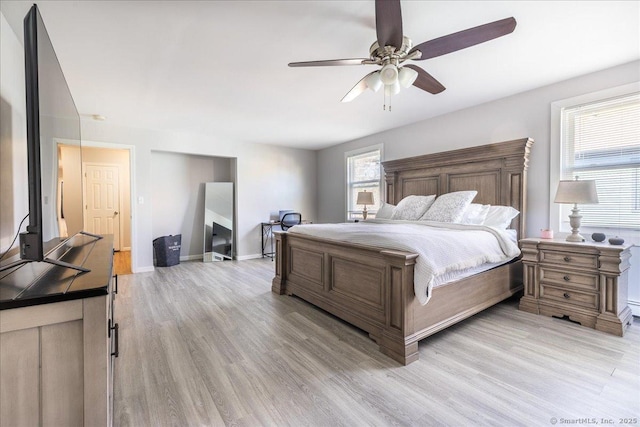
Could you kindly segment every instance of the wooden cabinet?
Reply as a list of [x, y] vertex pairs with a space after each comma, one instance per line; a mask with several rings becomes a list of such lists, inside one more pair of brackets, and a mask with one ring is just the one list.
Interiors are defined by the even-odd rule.
[[[113, 311], [114, 288], [117, 278], [112, 278], [112, 264], [107, 255], [113, 253], [109, 241], [101, 241], [93, 250], [88, 262], [91, 266], [92, 272], [72, 278], [84, 289], [75, 295], [67, 295], [70, 299], [55, 302], [41, 303], [41, 299], [33, 298], [24, 306], [0, 310], [0, 426], [33, 426], [44, 425], [67, 426], [111, 426], [113, 359], [117, 344], [117, 328], [114, 324]], [[96, 288], [88, 287], [87, 283], [96, 283]]]
[[607, 243], [576, 243], [558, 239], [529, 239], [520, 240], [522, 250], [524, 270], [524, 295], [520, 301], [520, 309], [532, 313], [558, 317], [566, 317], [585, 326], [620, 336], [624, 334], [626, 327], [632, 323], [632, 314], [627, 304], [628, 272], [630, 265], [630, 245], [614, 246]]

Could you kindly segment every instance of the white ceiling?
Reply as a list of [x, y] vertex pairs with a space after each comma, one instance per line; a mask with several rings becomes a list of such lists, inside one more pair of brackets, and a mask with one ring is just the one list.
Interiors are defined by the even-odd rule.
[[[374, 1], [257, 1], [40, 1], [39, 8], [80, 113], [105, 115], [110, 124], [171, 131], [204, 133], [219, 141], [264, 143], [303, 148], [318, 149], [454, 111], [627, 62], [640, 59], [640, 1], [402, 1], [403, 31], [415, 44], [478, 25], [513, 16], [519, 22], [513, 34], [435, 59], [414, 62], [438, 79], [448, 90], [434, 96], [411, 86], [392, 98], [392, 112], [383, 111], [383, 94], [368, 91], [348, 104], [339, 100], [374, 66], [288, 68], [287, 63], [297, 61], [367, 57], [369, 47], [376, 39]], [[22, 39], [22, 19], [33, 2], [2, 1], [1, 11]]]

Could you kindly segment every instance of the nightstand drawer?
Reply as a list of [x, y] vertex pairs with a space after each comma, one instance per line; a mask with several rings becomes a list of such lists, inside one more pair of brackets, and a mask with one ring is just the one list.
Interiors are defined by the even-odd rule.
[[563, 266], [584, 268], [597, 269], [598, 267], [598, 260], [597, 255], [581, 254], [544, 250], [540, 250], [540, 263], [554, 264], [559, 266]]
[[588, 291], [598, 291], [598, 276], [594, 274], [584, 274], [561, 271], [543, 267], [540, 267], [540, 279], [541, 283], [552, 283], [564, 288], [565, 286], [582, 289]]
[[599, 310], [599, 295], [594, 293], [589, 293], [563, 289], [541, 284], [540, 287], [540, 298], [543, 300], [551, 300], [564, 303], [570, 305], [582, 307], [595, 310]]

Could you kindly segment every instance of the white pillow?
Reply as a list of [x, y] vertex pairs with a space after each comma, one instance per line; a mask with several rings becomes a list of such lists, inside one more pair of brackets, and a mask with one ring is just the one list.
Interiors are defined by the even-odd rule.
[[460, 222], [462, 224], [482, 225], [486, 218], [490, 209], [491, 205], [486, 205], [471, 203], [467, 209], [466, 209]]
[[411, 195], [402, 199], [394, 209], [391, 219], [398, 220], [419, 220], [430, 207], [433, 204], [436, 197], [435, 195], [423, 196]]
[[483, 225], [489, 226], [501, 229], [506, 229], [510, 226], [512, 219], [516, 217], [520, 212], [516, 209], [512, 207], [508, 206], [490, 206], [487, 216], [483, 223]]
[[443, 222], [460, 222], [463, 216], [465, 211], [471, 203], [473, 199], [477, 195], [477, 191], [460, 191], [443, 194], [438, 197], [429, 209], [420, 219], [423, 220]]
[[395, 205], [387, 204], [389, 203], [384, 203], [378, 210], [375, 215], [376, 220], [377, 219], [391, 219], [392, 216], [395, 208]]

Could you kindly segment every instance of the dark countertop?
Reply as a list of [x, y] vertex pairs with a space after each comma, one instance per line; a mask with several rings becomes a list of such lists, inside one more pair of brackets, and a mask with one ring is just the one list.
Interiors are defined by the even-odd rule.
[[[113, 238], [110, 234], [100, 239], [90, 236], [79, 234], [73, 237], [51, 255], [51, 258], [90, 269], [90, 272], [81, 272], [77, 270], [43, 262], [30, 262], [11, 269], [0, 272], [0, 310], [105, 295], [109, 292], [109, 285], [112, 277], [113, 263]], [[6, 263], [16, 260], [9, 258]]]

